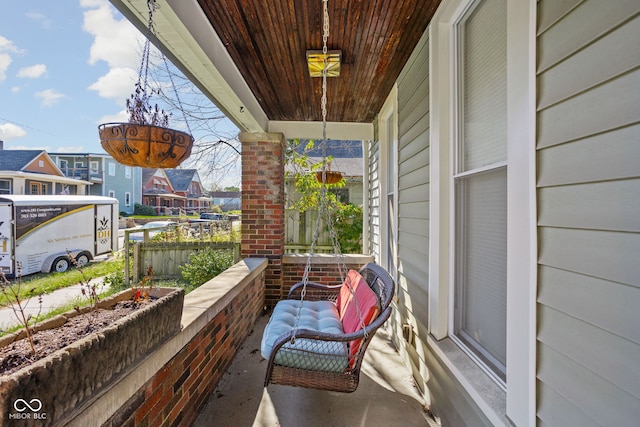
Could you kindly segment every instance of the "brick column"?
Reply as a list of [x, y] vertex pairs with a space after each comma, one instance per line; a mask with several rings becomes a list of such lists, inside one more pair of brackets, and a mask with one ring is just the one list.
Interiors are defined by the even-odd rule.
[[266, 271], [265, 282], [265, 304], [271, 308], [281, 298], [282, 288], [282, 257], [284, 253], [285, 235], [284, 186], [284, 164], [285, 142], [284, 135], [280, 133], [255, 133], [243, 132], [238, 136], [242, 146], [242, 217], [241, 257], [260, 257], [269, 259], [269, 266]]

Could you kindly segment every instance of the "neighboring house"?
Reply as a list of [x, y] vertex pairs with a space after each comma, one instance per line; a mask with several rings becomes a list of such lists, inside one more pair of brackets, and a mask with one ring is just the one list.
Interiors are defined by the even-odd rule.
[[0, 194], [50, 195], [60, 194], [83, 195], [87, 194], [91, 183], [86, 180], [72, 178], [65, 176], [52, 159], [44, 150], [3, 150], [0, 140]]
[[188, 212], [205, 212], [209, 210], [211, 205], [212, 199], [205, 196], [205, 192], [203, 187], [202, 182], [196, 169], [164, 169], [165, 174], [169, 180], [173, 189], [174, 193], [185, 197], [182, 207]]
[[232, 210], [241, 210], [241, 192], [235, 192], [215, 191], [210, 193], [212, 200], [212, 205], [219, 206], [222, 211], [225, 212]]
[[[330, 164], [326, 167], [332, 171], [341, 172], [347, 184], [343, 187], [329, 190], [337, 195], [339, 201], [343, 203], [351, 203], [362, 208], [363, 202], [363, 160], [362, 141], [345, 141], [327, 140], [326, 157], [332, 156]], [[285, 239], [287, 245], [296, 247], [296, 251], [311, 244], [317, 217], [317, 211], [308, 211], [303, 213], [287, 208], [287, 215]], [[295, 187], [292, 165], [288, 164], [284, 167], [288, 174], [285, 183], [285, 192], [288, 202], [284, 205], [289, 206], [291, 199], [298, 196]], [[322, 148], [319, 146], [320, 142], [316, 141], [316, 145], [313, 150], [306, 152], [309, 165], [322, 164]], [[331, 246], [330, 235], [322, 227], [316, 244], [322, 246]]]
[[173, 214], [178, 214], [180, 210], [184, 208], [187, 198], [176, 193], [173, 188], [171, 182], [167, 176], [166, 169], [142, 168], [142, 179], [143, 205], [149, 206], [153, 207], [158, 215]]
[[105, 153], [50, 153], [51, 158], [55, 161], [60, 169], [66, 176], [83, 179], [92, 183], [87, 194], [118, 198], [120, 211], [132, 215], [136, 203], [142, 203], [142, 171], [140, 167], [133, 167], [120, 164], [109, 155]]
[[[395, 277], [398, 287], [389, 329], [431, 411], [447, 426], [632, 426], [640, 419], [640, 193], [640, 3], [636, 0], [445, 0], [389, 2], [389, 7], [410, 4], [414, 11], [393, 20], [382, 14], [364, 24], [384, 27], [386, 21], [401, 22], [408, 31], [331, 31], [332, 46], [347, 50], [349, 72], [363, 62], [372, 72], [361, 83], [363, 90], [353, 83], [340, 92], [340, 107], [331, 110], [331, 138], [352, 140], [360, 130], [365, 144], [365, 236], [363, 249]], [[287, 18], [280, 16], [258, 22], [251, 19], [214, 20], [225, 9], [205, 2], [185, 1], [161, 9], [158, 40], [201, 87], [205, 88], [242, 131], [239, 138], [249, 149], [263, 142], [282, 147], [285, 138], [318, 137], [317, 117], [303, 109], [307, 103], [291, 101], [312, 90], [307, 77], [287, 74], [286, 90], [276, 86], [285, 66], [304, 57], [303, 51], [279, 58], [272, 74], [264, 57], [287, 49], [304, 26], [260, 45], [263, 36], [277, 33], [270, 23]], [[401, 49], [388, 48], [383, 56], [367, 57], [364, 52], [391, 39], [400, 46], [417, 27], [422, 35], [398, 74], [379, 75]], [[369, 82], [393, 83], [384, 104], [350, 121], [350, 114], [378, 88]], [[144, 23], [144, 2], [112, 0], [122, 11]], [[404, 23], [429, 8], [436, 13], [408, 28]], [[352, 33], [367, 50], [344, 46]], [[350, 2], [364, 17], [370, 2]], [[269, 253], [274, 272], [279, 270], [280, 254]], [[243, 245], [243, 254], [260, 254]], [[227, 49], [228, 55], [217, 55], [218, 49]]]

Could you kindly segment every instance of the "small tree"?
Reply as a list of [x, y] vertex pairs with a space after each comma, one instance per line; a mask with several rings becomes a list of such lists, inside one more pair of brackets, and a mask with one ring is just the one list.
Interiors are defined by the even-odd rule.
[[[321, 193], [322, 185], [316, 178], [316, 172], [321, 171], [323, 166], [321, 162], [317, 163], [311, 163], [309, 157], [306, 153], [314, 148], [315, 140], [303, 141], [299, 139], [289, 141], [285, 156], [285, 160], [289, 167], [285, 174], [286, 177], [292, 177], [294, 181], [295, 189], [291, 194], [287, 194], [287, 199], [285, 208], [293, 211], [304, 212], [310, 209], [318, 209], [321, 202]], [[325, 201], [330, 212], [336, 210], [340, 204], [336, 195], [330, 191], [326, 191], [325, 197]], [[327, 190], [341, 188], [346, 185], [346, 181], [343, 179], [335, 184], [327, 184]], [[328, 156], [326, 161], [331, 163], [332, 157]]]
[[[303, 216], [307, 210], [319, 210], [322, 196], [322, 185], [316, 178], [316, 173], [322, 170], [322, 162], [312, 163], [307, 153], [314, 149], [315, 144], [314, 140], [304, 141], [298, 139], [289, 141], [285, 157], [288, 167], [285, 176], [293, 178], [294, 190], [288, 193], [285, 207], [289, 214], [299, 213]], [[332, 190], [339, 189], [347, 186], [344, 177], [340, 182], [333, 184], [327, 184], [324, 197], [328, 214], [333, 216], [334, 227], [342, 253], [360, 253], [362, 249], [362, 208], [349, 203], [342, 203]], [[328, 156], [325, 162], [331, 162], [332, 157]]]

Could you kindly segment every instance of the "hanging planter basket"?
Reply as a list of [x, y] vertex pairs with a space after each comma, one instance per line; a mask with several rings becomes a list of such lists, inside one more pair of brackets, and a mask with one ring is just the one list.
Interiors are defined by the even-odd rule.
[[119, 163], [130, 166], [139, 166], [149, 168], [175, 168], [191, 155], [194, 139], [190, 134], [173, 129], [153, 125], [130, 123], [107, 123], [99, 125], [99, 136], [102, 147]]
[[316, 173], [316, 178], [319, 183], [330, 184], [335, 184], [341, 181], [343, 177], [341, 172], [331, 171], [325, 171], [324, 174], [324, 181], [323, 178], [323, 173], [324, 172], [320, 171]]
[[[129, 115], [129, 123], [106, 123], [98, 126], [99, 136], [102, 146], [115, 160], [124, 165], [151, 168], [175, 168], [190, 156], [195, 139], [188, 133], [168, 128], [169, 114], [151, 103], [152, 96], [161, 93], [160, 89], [153, 89], [148, 82], [148, 71], [150, 64], [150, 42], [154, 27], [153, 20], [153, 13], [158, 6], [155, 0], [148, 0], [149, 16], [147, 36], [145, 42], [135, 90], [126, 101], [126, 108]], [[171, 84], [179, 106], [184, 116], [187, 128], [189, 128], [179, 96], [172, 79]], [[167, 61], [163, 53], [162, 57], [169, 73]]]

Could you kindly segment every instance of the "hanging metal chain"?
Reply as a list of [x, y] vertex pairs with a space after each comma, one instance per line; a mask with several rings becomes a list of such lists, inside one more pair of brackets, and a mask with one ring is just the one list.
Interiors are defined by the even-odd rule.
[[[315, 225], [313, 237], [302, 280], [302, 288], [300, 298], [300, 302], [294, 323], [293, 332], [290, 342], [293, 345], [295, 341], [299, 323], [306, 294], [306, 290], [309, 280], [309, 275], [317, 241], [319, 237], [320, 226], [322, 222], [322, 218], [326, 215], [330, 238], [333, 247], [334, 253], [339, 258], [338, 267], [341, 283], [343, 283], [347, 277], [347, 269], [337, 236], [334, 225], [333, 219], [328, 208], [326, 195], [327, 189], [326, 181], [327, 165], [327, 136], [326, 132], [327, 122], [327, 99], [328, 45], [329, 29], [328, 0], [322, 0], [323, 6], [323, 50], [322, 91], [321, 103], [322, 115], [322, 182], [320, 194], [320, 204], [318, 214]], [[364, 320], [352, 284], [348, 283], [349, 290], [355, 303], [356, 312], [360, 322], [360, 326], [364, 329], [364, 337], [368, 338], [368, 332], [364, 324]]]
[[142, 58], [138, 74], [138, 85], [140, 89], [146, 92], [148, 81], [149, 59], [150, 53], [150, 42], [151, 36], [154, 32], [153, 14], [158, 7], [155, 0], [147, 0], [148, 12], [148, 22], [145, 42], [143, 47]]
[[306, 290], [309, 280], [309, 275], [311, 268], [312, 259], [314, 255], [316, 243], [319, 237], [319, 233], [321, 221], [326, 209], [326, 143], [327, 139], [326, 135], [327, 99], [327, 83], [328, 51], [327, 47], [329, 32], [328, 0], [322, 0], [323, 12], [323, 49], [322, 92], [321, 100], [322, 118], [322, 157], [323, 161], [322, 168], [322, 181], [320, 197], [320, 205], [310, 249], [307, 259], [303, 276], [302, 281], [303, 286], [301, 291], [300, 302], [294, 323], [293, 333], [291, 339], [292, 345], [295, 341], [296, 335], [306, 294]]
[[[142, 58], [138, 74], [138, 86], [141, 91], [145, 101], [148, 101], [152, 94], [147, 93], [149, 68], [150, 63], [151, 37], [155, 33], [153, 15], [156, 10], [160, 7], [156, 0], [147, 0], [148, 12], [148, 22], [145, 42], [143, 47]], [[185, 111], [171, 73], [167, 59], [161, 49], [160, 53], [164, 62], [170, 81], [172, 89], [176, 98], [178, 108], [181, 112], [189, 134], [192, 134]]]

